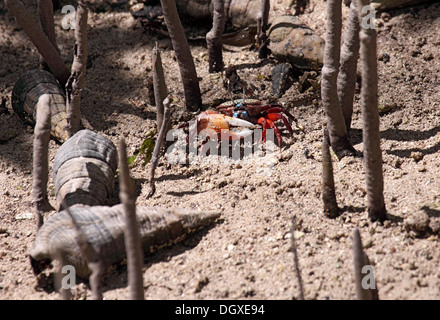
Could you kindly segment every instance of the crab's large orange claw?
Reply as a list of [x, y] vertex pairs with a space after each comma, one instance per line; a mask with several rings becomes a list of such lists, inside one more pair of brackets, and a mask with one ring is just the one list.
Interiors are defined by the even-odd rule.
[[246, 129], [242, 129], [239, 131], [232, 131], [222, 130], [221, 135], [221, 140], [238, 140], [243, 139], [247, 137], [252, 135], [253, 131], [254, 130]]
[[[238, 140], [245, 137], [251, 135], [253, 131], [251, 129], [255, 128], [255, 125], [247, 121], [240, 119], [209, 111], [210, 112], [203, 112], [199, 115], [197, 119], [198, 123], [198, 133], [208, 136], [216, 136], [223, 140]], [[231, 127], [234, 127], [238, 130], [231, 130]]]

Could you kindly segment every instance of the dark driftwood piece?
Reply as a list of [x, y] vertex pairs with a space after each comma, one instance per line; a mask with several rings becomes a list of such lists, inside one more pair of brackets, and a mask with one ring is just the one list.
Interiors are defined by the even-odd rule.
[[152, 75], [153, 83], [154, 97], [156, 109], [157, 119], [156, 117], [157, 125], [157, 130], [159, 133], [163, 122], [164, 107], [163, 104], [164, 99], [167, 97], [168, 91], [166, 86], [163, 67], [161, 59], [160, 53], [157, 41], [155, 45], [152, 52], [152, 57], [153, 71], [152, 69], [153, 77]]
[[143, 279], [142, 269], [143, 261], [143, 256], [141, 246], [139, 227], [136, 216], [136, 199], [134, 183], [130, 177], [127, 159], [126, 145], [124, 139], [119, 140], [119, 165], [120, 173], [119, 177], [120, 185], [120, 194], [119, 194], [125, 213], [125, 230], [124, 234], [127, 259], [128, 284], [129, 290], [129, 298], [132, 300], [144, 300]]
[[80, 130], [81, 124], [81, 93], [85, 83], [85, 78], [87, 59], [88, 48], [87, 47], [87, 24], [88, 10], [86, 6], [82, 1], [78, 1], [76, 20], [75, 37], [74, 57], [70, 76], [66, 85], [66, 112], [68, 127], [67, 129], [69, 138], [70, 137]]
[[150, 192], [147, 197], [148, 198], [154, 195], [155, 191], [155, 170], [157, 166], [158, 162], [160, 158], [160, 151], [162, 147], [170, 121], [170, 100], [168, 97], [163, 101], [164, 109], [164, 114], [162, 126], [159, 132], [158, 136], [153, 152], [151, 161], [150, 182]]
[[345, 124], [344, 118], [337, 94], [337, 79], [339, 70], [341, 33], [342, 23], [342, 0], [327, 0], [327, 20], [326, 39], [324, 55], [324, 65], [322, 69], [321, 94], [324, 110], [326, 115], [328, 132], [331, 146], [337, 156], [340, 159], [347, 155], [354, 155], [355, 151], [348, 139], [348, 133]]
[[213, 26], [211, 30], [207, 33], [206, 38], [208, 51], [209, 63], [209, 73], [220, 72], [223, 68], [222, 41], [222, 35], [224, 30], [225, 22], [225, 0], [213, 0], [214, 11], [213, 14]]
[[51, 123], [50, 96], [44, 93], [39, 99], [37, 106], [36, 124], [34, 131], [33, 154], [33, 180], [32, 195], [38, 230], [43, 224], [43, 218], [42, 213], [53, 209], [48, 200], [47, 194], [48, 172], [48, 149], [50, 137]]
[[200, 88], [195, 66], [193, 59], [186, 37], [184, 30], [177, 11], [175, 0], [160, 0], [165, 20], [176, 56], [179, 66], [184, 89], [186, 108], [190, 111], [198, 111], [202, 106], [202, 102]]
[[69, 70], [62, 60], [58, 52], [46, 35], [44, 33], [39, 24], [37, 24], [26, 10], [21, 2], [17, 0], [5, 0], [5, 2], [11, 12], [15, 17], [18, 23], [24, 30], [43, 58], [47, 63], [50, 69], [62, 87], [64, 87], [69, 77]]
[[[386, 219], [386, 211], [383, 193], [383, 184], [382, 157], [380, 143], [378, 100], [377, 51], [376, 30], [372, 28], [362, 28], [362, 21], [367, 12], [363, 13], [359, 9], [359, 21], [361, 26], [360, 37], [360, 46], [362, 69], [361, 103], [363, 122], [363, 135], [365, 171], [366, 177], [368, 204], [368, 212], [369, 218], [373, 221], [378, 220], [382, 221]], [[361, 8], [370, 2], [367, 0], [358, 0], [357, 7]]]
[[261, 0], [261, 10], [257, 18], [257, 33], [259, 48], [259, 59], [266, 59], [269, 52], [268, 45], [268, 40], [266, 32], [268, 27], [268, 20], [270, 8], [270, 0]]
[[294, 10], [294, 15], [299, 15], [304, 14], [307, 7], [310, 3], [310, 0], [296, 0], [295, 3]]
[[340, 212], [336, 199], [334, 179], [332, 162], [329, 145], [328, 138], [324, 131], [322, 146], [322, 197], [324, 209], [324, 213], [327, 217], [332, 218], [339, 216]]
[[299, 298], [300, 300], [304, 300], [304, 292], [303, 283], [301, 275], [301, 271], [299, 266], [299, 262], [296, 243], [294, 235], [296, 221], [296, 217], [295, 214], [292, 218], [291, 240], [292, 247], [292, 251], [294, 255], [294, 260], [295, 270], [299, 287], [300, 293]]
[[[52, 0], [38, 0], [38, 12], [42, 29], [56, 50], [60, 53], [60, 51], [56, 43], [56, 39], [54, 25], [54, 21], [53, 4]], [[40, 55], [40, 62], [42, 69], [49, 71], [50, 70], [47, 64], [44, 59]]]
[[75, 238], [77, 242], [82, 254], [87, 262], [88, 267], [91, 271], [91, 274], [89, 278], [90, 285], [92, 292], [92, 300], [103, 300], [102, 289], [102, 278], [105, 270], [102, 262], [99, 256], [99, 254], [89, 243], [86, 236], [74, 218], [66, 204], [64, 204], [65, 209], [72, 221], [75, 231]]
[[342, 110], [348, 134], [350, 133], [351, 124], [353, 109], [353, 102], [355, 90], [357, 65], [360, 44], [359, 39], [359, 34], [360, 28], [357, 9], [356, 5], [356, 1], [352, 1], [350, 7], [348, 22], [344, 36], [344, 41], [341, 49], [340, 68], [337, 80], [338, 96]]
[[353, 248], [354, 270], [355, 275], [356, 295], [356, 300], [379, 300], [377, 287], [375, 282], [375, 289], [364, 289], [362, 286], [362, 280], [364, 276], [362, 272], [362, 268], [366, 265], [370, 264], [368, 257], [364, 251], [359, 231], [356, 227], [353, 233]]

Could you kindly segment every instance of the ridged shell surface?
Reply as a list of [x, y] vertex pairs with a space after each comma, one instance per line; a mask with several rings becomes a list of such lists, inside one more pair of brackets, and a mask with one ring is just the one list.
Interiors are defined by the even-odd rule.
[[69, 207], [76, 204], [95, 205], [102, 205], [106, 204], [108, 197], [113, 192], [115, 175], [117, 167], [117, 150], [113, 143], [105, 137], [88, 129], [79, 131], [65, 142], [59, 149], [54, 160], [53, 178], [58, 211], [64, 200]]
[[42, 70], [32, 70], [21, 75], [15, 84], [12, 93], [12, 107], [19, 117], [34, 125], [36, 120], [36, 107], [39, 97], [44, 94], [50, 94], [51, 123], [51, 135], [63, 143], [67, 138], [67, 126], [66, 113], [65, 96], [64, 92], [53, 75], [49, 72]]
[[[207, 226], [212, 223], [219, 217], [221, 213], [173, 208], [169, 209], [158, 207], [137, 207], [136, 212], [144, 254], [150, 253], [164, 246], [170, 245], [181, 240], [188, 234]], [[103, 262], [107, 266], [122, 260], [126, 256], [124, 239], [125, 221], [125, 215], [122, 204], [113, 207], [99, 206], [94, 207], [79, 205], [70, 208], [70, 213], [86, 236], [89, 243], [99, 255]], [[63, 210], [50, 217], [38, 231], [34, 245], [30, 255], [36, 261], [54, 258], [58, 252], [63, 254], [67, 262], [75, 267], [76, 273], [81, 277], [87, 277], [90, 272], [81, 254], [75, 236], [76, 232], [71, 219], [67, 211]]]

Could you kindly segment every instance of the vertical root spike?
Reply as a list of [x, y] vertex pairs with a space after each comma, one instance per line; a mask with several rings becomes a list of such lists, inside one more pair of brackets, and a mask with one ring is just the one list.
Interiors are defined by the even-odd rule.
[[66, 85], [66, 91], [67, 95], [66, 100], [66, 112], [68, 127], [68, 135], [70, 137], [80, 130], [81, 124], [81, 94], [85, 84], [85, 78], [88, 50], [87, 45], [87, 28], [88, 10], [83, 1], [78, 1], [78, 5], [76, 19], [74, 59], [70, 76]]
[[186, 108], [190, 111], [198, 111], [202, 106], [202, 102], [199, 82], [194, 62], [186, 37], [183, 27], [178, 14], [176, 4], [174, 0], [160, 0], [165, 20], [171, 39], [174, 51], [175, 51], [180, 71], [184, 89]]
[[324, 208], [324, 212], [327, 217], [332, 218], [339, 216], [340, 210], [338, 206], [336, 198], [334, 181], [332, 161], [329, 146], [329, 142], [328, 133], [326, 129], [324, 129], [323, 139], [322, 146], [322, 197]]
[[362, 270], [365, 266], [370, 264], [368, 257], [364, 251], [360, 234], [359, 230], [356, 227], [353, 233], [353, 246], [352, 244], [353, 250], [354, 272], [355, 274], [356, 299], [361, 300], [379, 300], [377, 288], [375, 278], [374, 281], [374, 288], [363, 289], [363, 276]]
[[58, 52], [48, 38], [44, 33], [39, 24], [34, 21], [21, 2], [17, 0], [5, 0], [5, 2], [11, 12], [15, 17], [18, 23], [24, 30], [41, 55], [48, 64], [51, 71], [63, 87], [65, 86], [69, 77], [69, 70], [62, 60]]
[[[378, 95], [377, 52], [377, 34], [375, 28], [363, 28], [364, 17], [368, 14], [358, 9], [360, 28], [360, 46], [362, 69], [361, 103], [363, 123], [363, 133], [364, 155], [366, 186], [367, 184], [368, 212], [370, 220], [374, 221], [378, 220], [383, 222], [386, 218], [386, 211], [383, 192], [384, 187], [382, 165], [382, 153], [380, 143], [380, 134], [379, 127], [380, 121], [378, 109]], [[361, 8], [370, 3], [366, 0], [358, 0], [357, 8]]]
[[226, 17], [225, 16], [225, 0], [214, 0], [213, 3], [214, 7], [213, 22], [213, 26], [211, 30], [207, 33], [206, 38], [208, 50], [209, 64], [209, 73], [218, 72], [223, 70], [222, 40], [222, 36], [224, 29]]
[[157, 130], [159, 133], [163, 122], [164, 113], [164, 109], [163, 102], [167, 95], [168, 90], [165, 82], [164, 71], [158, 46], [157, 41], [152, 53], [153, 67], [153, 86], [155, 101], [157, 117]]
[[154, 195], [156, 189], [155, 186], [155, 170], [157, 166], [158, 162], [160, 158], [160, 152], [169, 126], [170, 120], [170, 100], [168, 96], [163, 102], [164, 108], [164, 113], [163, 122], [154, 148], [152, 157], [151, 161], [150, 182], [150, 192], [147, 197], [148, 199]]
[[340, 159], [347, 155], [354, 155], [355, 151], [348, 139], [348, 132], [345, 124], [344, 117], [341, 106], [339, 102], [337, 91], [337, 79], [339, 70], [340, 56], [340, 48], [342, 21], [342, 0], [327, 0], [327, 19], [326, 38], [324, 54], [324, 64], [322, 71], [321, 91], [322, 101], [327, 121], [327, 128], [329, 132], [330, 143], [332, 148]]
[[42, 213], [53, 209], [48, 200], [47, 194], [48, 172], [48, 150], [50, 137], [51, 123], [50, 95], [44, 94], [38, 99], [37, 106], [36, 125], [34, 131], [33, 154], [33, 182], [32, 195], [37, 223], [37, 230], [43, 225], [43, 218]]
[[303, 284], [300, 267], [299, 264], [299, 260], [298, 256], [296, 243], [294, 235], [296, 222], [296, 218], [295, 214], [292, 218], [292, 227], [291, 231], [292, 247], [292, 251], [294, 255], [294, 260], [295, 270], [299, 287], [300, 291], [300, 295], [299, 296], [300, 300], [304, 300], [304, 289]]
[[119, 156], [120, 178], [120, 195], [125, 213], [125, 229], [124, 234], [127, 257], [128, 282], [129, 290], [129, 298], [132, 300], [144, 300], [143, 281], [142, 267], [143, 261], [143, 253], [142, 255], [139, 227], [136, 215], [136, 196], [133, 182], [130, 176], [127, 158], [126, 146], [123, 138], [119, 142]]

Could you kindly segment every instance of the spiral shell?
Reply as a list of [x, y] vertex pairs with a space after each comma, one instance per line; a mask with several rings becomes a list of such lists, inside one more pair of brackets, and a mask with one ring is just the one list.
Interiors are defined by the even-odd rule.
[[[220, 213], [176, 208], [171, 209], [141, 206], [136, 209], [137, 220], [139, 225], [140, 237], [143, 250], [145, 254], [151, 253], [160, 248], [180, 241], [188, 234], [212, 224], [220, 215]], [[123, 205], [119, 204], [112, 207], [98, 206], [93, 207], [81, 205], [77, 205], [69, 209], [71, 215], [84, 233], [88, 241], [106, 267], [124, 259], [126, 255], [124, 238], [125, 222], [125, 213]], [[64, 210], [57, 213], [48, 219], [38, 231], [33, 248], [30, 253], [32, 264], [35, 270], [37, 265], [45, 261], [54, 259], [58, 254], [62, 254], [66, 262], [75, 267], [76, 274], [83, 278], [87, 278], [90, 272], [76, 240], [76, 231], [68, 212]]]
[[53, 178], [58, 211], [65, 200], [67, 206], [71, 206], [76, 204], [95, 205], [105, 205], [109, 195], [113, 192], [115, 175], [118, 163], [117, 152], [116, 148], [110, 140], [99, 134], [89, 130], [86, 129], [79, 131], [65, 142], [59, 149], [54, 160], [53, 173]]

